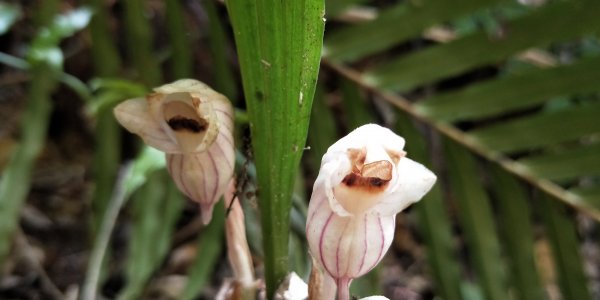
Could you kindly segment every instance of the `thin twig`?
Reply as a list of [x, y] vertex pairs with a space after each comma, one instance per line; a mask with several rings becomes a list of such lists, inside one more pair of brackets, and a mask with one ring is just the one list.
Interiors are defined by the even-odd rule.
[[132, 163], [126, 163], [121, 169], [117, 178], [114, 191], [109, 203], [93, 248], [90, 257], [85, 279], [81, 293], [81, 299], [86, 300], [96, 300], [98, 283], [103, 262], [107, 247], [109, 243], [111, 234], [115, 226], [117, 218], [126, 198], [125, 180], [131, 172]]

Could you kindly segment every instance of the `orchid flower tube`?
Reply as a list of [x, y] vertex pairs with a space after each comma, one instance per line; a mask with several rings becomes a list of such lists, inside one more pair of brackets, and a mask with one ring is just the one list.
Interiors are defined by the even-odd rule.
[[436, 180], [436, 176], [424, 166], [408, 158], [403, 150], [405, 143], [404, 139], [386, 128], [373, 124], [368, 124], [358, 128], [332, 145], [323, 157], [319, 173], [314, 185], [309, 207], [306, 231], [311, 254], [318, 266], [313, 266], [321, 269], [336, 282], [339, 300], [350, 299], [349, 286], [352, 280], [367, 273], [379, 263], [391, 245], [395, 229], [395, 216], [411, 204], [418, 201], [431, 189]]
[[224, 95], [216, 92], [203, 83], [192, 79], [183, 79], [154, 89], [154, 93], [150, 94], [145, 97], [126, 100], [115, 107], [114, 113], [119, 123], [129, 131], [140, 136], [146, 144], [166, 153], [168, 171], [178, 187], [185, 195], [200, 205], [203, 224], [210, 222], [214, 205], [224, 193], [233, 175], [234, 169], [233, 110], [231, 103]]

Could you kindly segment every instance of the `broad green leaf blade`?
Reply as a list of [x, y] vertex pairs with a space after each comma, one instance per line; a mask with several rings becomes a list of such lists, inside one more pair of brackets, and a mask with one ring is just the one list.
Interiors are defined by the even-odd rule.
[[147, 183], [133, 196], [133, 226], [129, 243], [129, 251], [126, 266], [126, 285], [118, 298], [124, 300], [141, 298], [146, 283], [157, 267], [161, 264], [169, 250], [172, 234], [176, 221], [183, 206], [184, 200], [164, 169], [149, 176]]
[[493, 214], [486, 192], [479, 181], [481, 177], [477, 170], [474, 158], [466, 151], [453, 142], [447, 141], [445, 145], [446, 160], [448, 164], [449, 183], [453, 191], [458, 208], [458, 215], [471, 256], [471, 260], [481, 286], [487, 299], [496, 300], [508, 299], [506, 287], [504, 265], [501, 255], [500, 246], [496, 232]]
[[294, 179], [305, 144], [312, 102], [318, 71], [324, 24], [324, 0], [308, 0], [288, 1], [264, 0], [251, 1], [237, 0], [226, 1], [233, 28], [242, 76], [245, 96], [249, 117], [258, 183], [265, 256], [265, 277], [268, 297], [272, 298], [276, 289], [288, 272], [288, 249], [289, 217]]
[[595, 144], [583, 145], [573, 149], [568, 149], [561, 152], [529, 157], [519, 160], [519, 162], [525, 166], [535, 175], [547, 179], [561, 181], [573, 179], [588, 175], [600, 175], [600, 142]]
[[557, 111], [544, 112], [528, 117], [520, 118], [475, 130], [468, 133], [480, 143], [491, 149], [503, 152], [511, 152], [545, 146], [577, 139], [582, 137], [600, 132], [600, 122], [598, 122], [598, 116], [600, 116], [600, 105], [596, 104], [580, 106]]
[[548, 4], [527, 15], [506, 24], [509, 31], [504, 37], [493, 37], [482, 31], [467, 36], [446, 44], [429, 48], [422, 51], [383, 63], [365, 74], [365, 80], [375, 86], [407, 91], [423, 84], [462, 73], [474, 68], [498, 62], [518, 52], [531, 47], [539, 47], [546, 46], [553, 42], [564, 41], [594, 33], [600, 32], [600, 21], [595, 12], [600, 10], [600, 2], [593, 0], [583, 0], [581, 1], [560, 1]]
[[531, 211], [525, 191], [518, 181], [503, 170], [496, 167], [490, 168], [492, 177], [493, 189], [498, 205], [498, 217], [499, 223], [503, 225], [499, 227], [503, 245], [509, 260], [510, 272], [509, 280], [515, 288], [518, 299], [527, 300], [545, 299], [539, 276], [536, 268], [534, 256], [534, 235], [532, 226]]
[[583, 201], [587, 204], [593, 207], [598, 210], [600, 210], [600, 184], [596, 183], [596, 185], [589, 186], [583, 187], [579, 187], [570, 189], [569, 191], [572, 192], [582, 198]]
[[557, 96], [586, 93], [599, 91], [598, 78], [600, 78], [600, 56], [589, 59], [582, 59], [571, 65], [566, 65], [548, 69], [539, 69], [507, 76], [477, 84], [471, 85], [463, 89], [435, 95], [422, 102], [417, 103], [415, 107], [418, 111], [432, 118], [450, 122], [465, 120], [479, 119], [530, 107], [544, 103], [552, 97]]
[[519, 162], [529, 169], [531, 173], [537, 176], [548, 179], [562, 181], [576, 178], [588, 175], [600, 175], [600, 142], [593, 144], [585, 145], [572, 149], [567, 149], [561, 152], [529, 157], [519, 160]]
[[542, 197], [536, 202], [539, 206], [540, 215], [545, 225], [545, 231], [550, 241], [552, 248], [554, 262], [563, 299], [575, 299], [582, 300], [591, 299], [587, 286], [587, 280], [583, 271], [583, 262], [580, 252], [575, 219], [568, 214], [563, 204], [553, 200], [542, 194]]
[[503, 0], [464, 0], [458, 1], [428, 0], [419, 2], [404, 2], [382, 12], [380, 16], [374, 21], [344, 28], [328, 34], [324, 48], [324, 55], [336, 61], [353, 61], [365, 56], [387, 49], [420, 34], [429, 27], [467, 14], [475, 10], [503, 2]]
[[209, 280], [220, 255], [222, 255], [225, 218], [225, 210], [224, 205], [218, 204], [214, 208], [212, 221], [202, 232], [198, 239], [197, 244], [198, 249], [196, 258], [188, 271], [188, 280], [180, 299], [185, 300], [189, 300], [196, 299], [206, 284]]
[[[426, 247], [428, 261], [435, 283], [436, 294], [447, 300], [461, 300], [459, 264], [455, 253], [455, 249], [451, 230], [453, 225], [450, 220], [446, 210], [446, 206], [443, 200], [440, 180], [432, 189], [415, 207], [418, 217], [418, 224], [420, 231], [424, 238]], [[397, 123], [398, 133], [404, 137], [406, 141], [406, 150], [410, 158], [431, 167], [430, 160], [424, 140], [406, 114], [399, 114]]]

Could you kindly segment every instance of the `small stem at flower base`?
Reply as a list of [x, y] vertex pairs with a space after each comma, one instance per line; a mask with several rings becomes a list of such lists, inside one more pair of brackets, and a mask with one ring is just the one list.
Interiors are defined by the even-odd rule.
[[336, 280], [338, 289], [337, 290], [338, 296], [338, 300], [350, 300], [350, 296], [349, 287], [351, 282], [351, 278], [341, 278]]

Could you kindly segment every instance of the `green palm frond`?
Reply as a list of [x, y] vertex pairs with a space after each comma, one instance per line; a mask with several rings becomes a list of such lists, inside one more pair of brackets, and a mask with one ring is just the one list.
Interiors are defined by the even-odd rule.
[[[323, 60], [328, 68], [400, 109], [400, 133], [412, 139], [421, 139], [407, 118], [412, 119], [448, 139], [441, 154], [445, 157], [449, 194], [441, 205], [456, 205], [456, 218], [462, 229], [482, 293], [487, 299], [506, 299], [505, 288], [510, 285], [519, 299], [543, 299], [543, 293], [533, 257], [535, 213], [543, 215], [547, 236], [553, 246], [555, 265], [560, 270], [568, 269], [558, 279], [564, 298], [585, 299], [589, 297], [584, 279], [579, 283], [568, 278], [585, 279], [581, 266], [574, 220], [565, 214], [565, 206], [600, 221], [600, 76], [600, 54], [585, 47], [597, 41], [600, 31], [600, 20], [594, 15], [600, 8], [600, 2], [590, 0], [568, 1], [550, 1], [536, 8], [509, 1], [405, 1], [386, 8], [368, 7], [374, 17], [351, 23], [342, 18], [347, 9], [357, 9], [353, 0], [346, 6], [335, 0], [336, 10], [328, 16], [336, 24], [325, 36]], [[439, 239], [429, 237], [440, 226], [449, 226], [445, 210], [422, 204], [419, 210], [420, 228], [425, 233], [433, 275], [437, 281], [438, 291], [444, 298], [455, 299], [459, 297], [448, 270], [435, 266], [449, 264], [453, 256], [447, 252], [455, 248], [444, 232]], [[532, 211], [529, 207], [530, 196], [516, 178], [545, 193], [542, 200], [557, 202]], [[479, 169], [469, 151], [485, 159], [491, 166]], [[579, 45], [566, 59], [561, 53], [564, 44]], [[411, 150], [418, 156], [428, 157], [425, 146]], [[576, 267], [569, 269], [562, 255], [575, 259]], [[559, 229], [555, 220], [568, 224]], [[502, 269], [505, 259], [509, 268]], [[570, 232], [556, 234], [563, 229]]]

